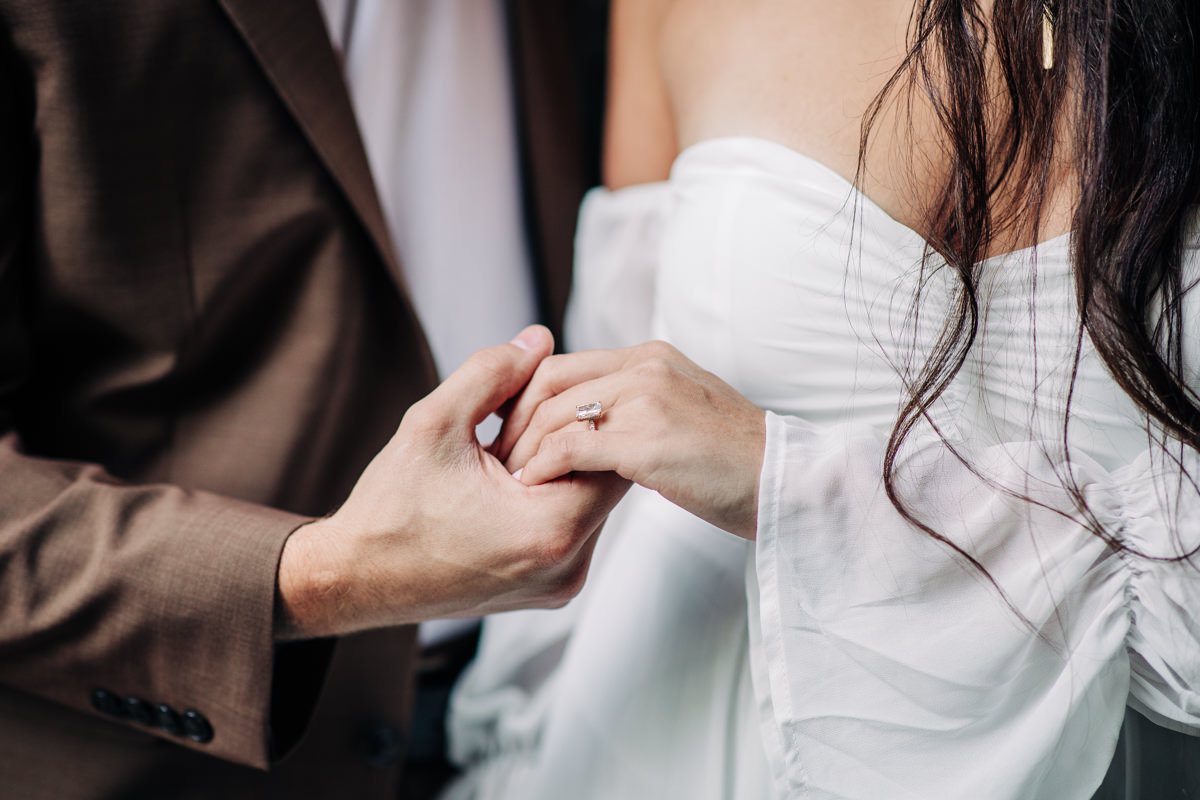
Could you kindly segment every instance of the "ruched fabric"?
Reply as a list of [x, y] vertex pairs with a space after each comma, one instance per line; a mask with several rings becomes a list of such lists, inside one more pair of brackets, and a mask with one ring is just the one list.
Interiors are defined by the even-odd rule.
[[[765, 741], [779, 796], [810, 798], [1089, 798], [1109, 765], [1127, 701], [1159, 724], [1200, 733], [1200, 561], [1171, 560], [1200, 546], [1200, 459], [1150, 441], [1148, 422], [1109, 376], [1085, 337], [1080, 342], [1067, 235], [980, 263], [981, 330], [956, 381], [906, 443], [895, 469], [895, 487], [909, 512], [979, 563], [986, 573], [903, 518], [883, 491], [885, 443], [904, 395], [903, 378], [924, 363], [951, 308], [953, 279], [933, 255], [922, 270], [923, 241], [830, 170], [800, 154], [766, 140], [734, 138], [704, 142], [682, 153], [672, 174], [676, 202], [664, 235], [658, 282], [660, 333], [769, 411], [755, 559], [750, 578], [754, 672]], [[1200, 331], [1199, 304], [1189, 296], [1185, 326], [1191, 338]], [[1078, 486], [1092, 518], [1088, 520], [1064, 485]], [[1094, 534], [1098, 528], [1130, 548], [1118, 551]], [[1187, 250], [1187, 275], [1197, 275], [1194, 249]], [[1068, 392], [1071, 424], [1063, 435]]]

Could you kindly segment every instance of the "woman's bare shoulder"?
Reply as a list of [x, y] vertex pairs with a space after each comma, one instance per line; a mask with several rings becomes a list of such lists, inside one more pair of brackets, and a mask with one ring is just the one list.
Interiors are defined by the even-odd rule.
[[664, 24], [677, 0], [613, 0], [611, 7], [609, 81], [603, 156], [603, 181], [611, 189], [666, 179], [678, 149], [673, 113], [660, 65], [660, 39]]

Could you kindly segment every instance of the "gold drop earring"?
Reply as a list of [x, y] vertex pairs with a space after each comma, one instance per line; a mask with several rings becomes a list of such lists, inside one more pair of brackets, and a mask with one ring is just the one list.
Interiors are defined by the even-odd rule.
[[1052, 8], [1052, 0], [1042, 0], [1042, 65], [1045, 70], [1051, 70], [1054, 65], [1054, 14]]

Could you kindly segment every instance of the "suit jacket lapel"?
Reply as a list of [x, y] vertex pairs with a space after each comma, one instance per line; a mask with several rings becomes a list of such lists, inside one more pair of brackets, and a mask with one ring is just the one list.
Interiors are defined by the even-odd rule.
[[556, 0], [507, 0], [506, 8], [517, 110], [525, 218], [533, 264], [541, 289], [541, 317], [557, 332], [560, 328], [570, 284], [575, 222], [581, 197], [588, 185], [579, 93], [571, 53], [569, 4]]
[[[581, 133], [581, 104], [568, 36], [570, 16], [558, 0], [506, 0], [517, 107], [526, 225], [534, 266], [541, 288], [542, 318], [558, 331], [570, 284], [574, 223], [582, 193], [591, 182], [585, 145], [591, 144]], [[317, 5], [310, 0], [217, 0], [231, 19], [314, 148], [355, 209], [411, 308], [377, 195], [344, 80]]]
[[241, 34], [321, 159], [332, 174], [362, 221], [393, 276], [400, 274], [338, 60], [331, 46], [320, 12], [315, 3], [292, 0], [218, 0]]

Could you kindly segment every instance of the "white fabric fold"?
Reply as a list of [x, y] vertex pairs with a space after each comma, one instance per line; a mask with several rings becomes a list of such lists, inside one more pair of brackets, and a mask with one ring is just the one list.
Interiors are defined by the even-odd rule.
[[[987, 570], [903, 520], [882, 490], [885, 443], [904, 395], [904, 376], [924, 362], [949, 311], [953, 277], [933, 259], [922, 283], [923, 241], [828, 168], [793, 150], [762, 139], [736, 137], [700, 142], [679, 155], [669, 181], [641, 192], [593, 193], [581, 216], [572, 347], [625, 346], [654, 332], [767, 410], [767, 442], [760, 484], [758, 541], [750, 552], [647, 492], [625, 505], [568, 625], [556, 630], [564, 652], [532, 696], [510, 690], [528, 675], [515, 667], [542, 652], [547, 628], [490, 640], [505, 656], [475, 667], [459, 695], [495, 693], [459, 720], [470, 788], [454, 798], [713, 798], [1083, 800], [1091, 796], [1109, 763], [1127, 703], [1169, 728], [1200, 735], [1200, 563], [1169, 559], [1200, 544], [1200, 463], [1193, 453], [1174, 461], [1148, 439], [1146, 418], [1113, 381], [1087, 340], [1075, 365], [1077, 325], [1068, 235], [985, 261], [980, 266], [981, 331], [954, 383], [931, 411], [942, 437], [918, 425], [895, 463], [896, 487], [909, 510]], [[1200, 297], [1193, 291], [1185, 305], [1184, 374], [1200, 390]], [[1064, 483], [1079, 486], [1097, 523], [1129, 549], [1116, 551], [1089, 530]], [[523, 747], [519, 771], [488, 755], [516, 741]], [[1195, 233], [1185, 256], [1186, 285], [1200, 274]], [[1067, 391], [1072, 391], [1071, 425], [1064, 426]], [[653, 275], [653, 312], [644, 297]], [[737, 629], [729, 610], [747, 615]]]
[[[1089, 798], [1105, 774], [1128, 696], [1157, 719], [1194, 734], [1200, 733], [1200, 626], [1192, 610], [1200, 607], [1200, 573], [1191, 563], [1165, 560], [1200, 544], [1200, 496], [1165, 457], [1147, 454], [1113, 473], [1084, 458], [1070, 467], [1099, 523], [1133, 550], [1119, 553], [1093, 534], [1060, 484], [1066, 465], [1051, 463], [1040, 443], [1017, 442], [954, 454], [930, 431], [907, 445], [895, 479], [908, 510], [979, 561], [987, 576], [951, 549], [905, 521], [882, 491], [885, 432], [867, 426], [821, 426], [769, 413], [756, 559], [764, 656], [769, 667], [772, 712], [786, 751], [788, 790], [804, 797], [871, 798]], [[1188, 469], [1199, 475], [1200, 459], [1187, 458]]]
[[[1152, 559], [1200, 543], [1197, 492], [1147, 438], [1146, 418], [1112, 379], [1085, 337], [1079, 363], [1074, 365], [1078, 327], [1068, 235], [979, 264], [980, 329], [966, 361], [931, 416], [962, 460], [924, 423], [911, 435], [896, 466], [896, 487], [915, 515], [979, 561], [988, 574], [902, 519], [882, 490], [885, 443], [905, 394], [903, 376], [923, 364], [952, 308], [953, 276], [932, 256], [921, 269], [925, 243], [840, 176], [801, 153], [762, 139], [735, 137], [701, 142], [681, 154], [672, 170], [673, 206], [666, 225], [656, 288], [657, 331], [771, 413], [759, 498], [760, 528], [751, 581], [751, 657], [766, 749], [779, 796], [803, 798], [992, 798], [1014, 800], [1088, 798], [1105, 774], [1127, 702], [1160, 723], [1196, 734], [1199, 572], [1190, 564]], [[1099, 523], [1133, 550], [1119, 554], [1086, 529], [1064, 482], [1077, 483]], [[1193, 292], [1185, 306], [1185, 375], [1196, 378], [1200, 301]], [[1186, 286], [1199, 274], [1194, 232], [1185, 256]], [[1068, 391], [1072, 394], [1070, 427], [1064, 419]]]
[[[624, 800], [769, 798], [771, 792], [750, 676], [744, 577], [750, 550], [748, 544], [695, 518], [652, 492], [636, 487], [609, 517], [584, 590], [567, 608], [550, 612], [515, 612], [486, 619], [479, 654], [454, 692], [449, 729], [452, 757], [467, 770], [442, 800]], [[653, 285], [661, 227], [673, 197], [666, 183], [591, 192], [583, 205], [577, 237], [576, 281], [567, 322], [568, 341], [573, 348], [623, 347], [650, 339]]]

